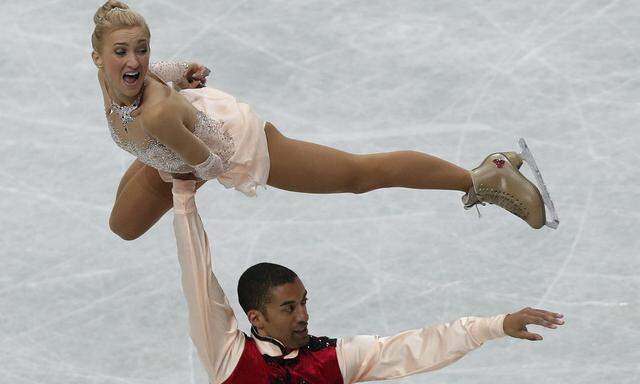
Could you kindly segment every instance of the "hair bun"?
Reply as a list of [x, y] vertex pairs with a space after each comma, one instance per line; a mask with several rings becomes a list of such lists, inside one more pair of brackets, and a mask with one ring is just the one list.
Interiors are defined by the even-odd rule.
[[122, 28], [141, 27], [149, 40], [150, 32], [147, 24], [144, 19], [140, 14], [129, 8], [129, 6], [123, 2], [114, 0], [109, 0], [99, 7], [94, 16], [95, 27], [91, 37], [92, 46], [95, 52], [102, 52], [103, 39], [106, 34], [115, 29]]
[[114, 0], [108, 0], [97, 10], [94, 16], [94, 22], [96, 25], [103, 21], [104, 21], [105, 17], [108, 13], [114, 9], [118, 9], [125, 10], [129, 9], [128, 5], [120, 1]]

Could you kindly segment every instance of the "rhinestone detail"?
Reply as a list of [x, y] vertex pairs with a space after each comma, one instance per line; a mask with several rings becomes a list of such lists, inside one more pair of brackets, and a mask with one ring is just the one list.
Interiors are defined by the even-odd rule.
[[[146, 147], [141, 148], [132, 142], [121, 138], [115, 131], [113, 124], [107, 119], [112, 139], [122, 149], [130, 153], [144, 163], [152, 167], [165, 172], [174, 173], [189, 173], [194, 171], [193, 167], [187, 164], [173, 151], [153, 137], [147, 135], [146, 142]], [[234, 141], [230, 134], [222, 130], [224, 123], [222, 120], [215, 119], [200, 111], [196, 111], [196, 123], [194, 129], [194, 134], [198, 137], [215, 153], [222, 159], [224, 172], [228, 171], [231, 167], [230, 159], [235, 152], [235, 146]]]
[[134, 121], [136, 119], [130, 115], [131, 113], [138, 108], [141, 102], [142, 96], [142, 91], [140, 94], [132, 104], [133, 105], [127, 106], [128, 105], [121, 106], [112, 101], [111, 106], [110, 113], [116, 112], [121, 120], [123, 128], [128, 133], [128, 124]]
[[169, 62], [159, 61], [149, 65], [149, 69], [156, 75], [161, 78], [165, 82], [172, 82], [176, 83], [186, 79], [187, 72], [189, 68], [189, 64], [185, 62]]

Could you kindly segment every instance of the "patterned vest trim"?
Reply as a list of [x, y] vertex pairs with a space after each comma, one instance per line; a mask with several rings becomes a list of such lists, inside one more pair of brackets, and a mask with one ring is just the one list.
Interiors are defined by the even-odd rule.
[[229, 378], [223, 384], [343, 384], [342, 375], [339, 368], [336, 352], [336, 339], [330, 339], [326, 337], [318, 337], [310, 336], [310, 340], [307, 345], [299, 349], [298, 356], [292, 359], [285, 359], [281, 357], [273, 357], [261, 354], [254, 339], [245, 335], [245, 346], [238, 364]]

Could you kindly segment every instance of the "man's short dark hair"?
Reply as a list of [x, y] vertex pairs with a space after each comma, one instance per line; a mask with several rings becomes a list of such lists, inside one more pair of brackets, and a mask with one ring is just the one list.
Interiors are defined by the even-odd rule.
[[247, 269], [241, 276], [238, 283], [238, 296], [240, 304], [245, 313], [252, 309], [258, 310], [264, 314], [265, 312], [265, 304], [270, 301], [270, 289], [285, 284], [294, 282], [297, 276], [292, 270], [281, 265], [270, 263], [259, 263]]

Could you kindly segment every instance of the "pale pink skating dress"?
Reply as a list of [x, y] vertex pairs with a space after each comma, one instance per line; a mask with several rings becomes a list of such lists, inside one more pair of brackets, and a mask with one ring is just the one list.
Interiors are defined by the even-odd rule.
[[[248, 104], [238, 102], [233, 96], [211, 87], [180, 90], [179, 92], [198, 110], [196, 124], [193, 133], [209, 147], [212, 156], [221, 158], [222, 171], [214, 177], [227, 188], [234, 188], [248, 196], [255, 196], [257, 186], [266, 186], [270, 163], [264, 126], [265, 122], [254, 113]], [[194, 173], [194, 168], [185, 162], [173, 151], [149, 135], [144, 146], [127, 141], [111, 123], [109, 125], [111, 135], [116, 144], [139, 159], [143, 163], [159, 170], [161, 177], [167, 181], [167, 173]], [[178, 81], [184, 74], [184, 66], [178, 63], [158, 63], [150, 65], [150, 70], [166, 82]], [[117, 112], [123, 117], [121, 109], [113, 104], [110, 113]]]

